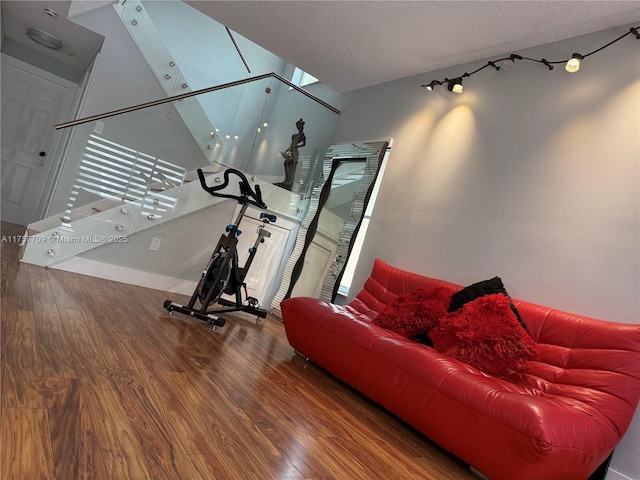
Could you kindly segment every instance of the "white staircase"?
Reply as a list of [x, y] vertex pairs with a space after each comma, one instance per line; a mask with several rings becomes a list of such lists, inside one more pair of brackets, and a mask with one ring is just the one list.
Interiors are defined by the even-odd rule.
[[[65, 212], [31, 224], [27, 228], [22, 250], [22, 261], [43, 266], [49, 266], [107, 243], [127, 243], [131, 235], [162, 223], [219, 203], [223, 199], [212, 197], [201, 188], [196, 171], [186, 172], [184, 168], [176, 164], [110, 141], [92, 133], [87, 140]], [[304, 213], [304, 199], [252, 176], [251, 181], [260, 186], [264, 199], [270, 210], [298, 222]], [[214, 184], [222, 181], [222, 172], [226, 167], [222, 165], [203, 167], [208, 184]], [[239, 194], [237, 182], [224, 189], [226, 193]]]

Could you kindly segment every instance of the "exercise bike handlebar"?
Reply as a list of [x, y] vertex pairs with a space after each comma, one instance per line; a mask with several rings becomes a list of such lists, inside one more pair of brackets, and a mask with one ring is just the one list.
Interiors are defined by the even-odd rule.
[[[233, 199], [241, 203], [250, 203], [266, 211], [267, 206], [262, 199], [261, 191], [259, 185], [255, 184], [255, 191], [244, 174], [241, 171], [231, 168], [224, 171], [224, 180], [222, 184], [211, 187], [206, 184], [205, 177], [202, 169], [196, 169], [202, 188], [213, 196], [228, 198]], [[231, 194], [220, 193], [219, 191], [225, 189], [229, 184], [229, 174], [236, 174], [240, 179], [240, 196]]]

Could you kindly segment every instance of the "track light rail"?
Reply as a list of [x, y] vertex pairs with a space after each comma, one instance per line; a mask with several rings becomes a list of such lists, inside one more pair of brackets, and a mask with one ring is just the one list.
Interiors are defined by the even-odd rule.
[[506, 57], [491, 61], [477, 69], [471, 72], [466, 72], [457, 77], [451, 78], [444, 78], [444, 80], [433, 80], [427, 84], [420, 85], [428, 90], [432, 90], [436, 86], [446, 84], [449, 91], [456, 93], [461, 93], [463, 88], [462, 83], [463, 79], [471, 76], [489, 67], [493, 67], [496, 71], [501, 69], [504, 65], [500, 66], [496, 63], [503, 62], [508, 62], [515, 63], [515, 60], [526, 60], [543, 64], [550, 70], [554, 70], [554, 65], [561, 64], [565, 64], [568, 72], [572, 73], [578, 71], [581, 60], [594, 54], [608, 47], [629, 35], [634, 35], [636, 39], [640, 39], [640, 26], [635, 27], [631, 27], [629, 31], [621, 35], [612, 41], [593, 51], [583, 55], [575, 52], [570, 59], [554, 61], [549, 61], [545, 58], [539, 59], [521, 56], [513, 53]]

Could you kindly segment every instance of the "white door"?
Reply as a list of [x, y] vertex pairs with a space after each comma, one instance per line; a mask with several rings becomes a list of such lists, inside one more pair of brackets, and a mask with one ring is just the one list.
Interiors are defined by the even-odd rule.
[[65, 118], [69, 113], [76, 85], [61, 78], [54, 76], [16, 60], [3, 56], [1, 87], [1, 191], [1, 220], [25, 226], [34, 220], [35, 211], [44, 193], [44, 188], [48, 175], [53, 173], [56, 139], [54, 125]]
[[[278, 215], [276, 222], [266, 225], [265, 230], [269, 232], [270, 236], [264, 238], [264, 243], [259, 245], [257, 252], [244, 280], [246, 284], [248, 295], [257, 299], [260, 307], [268, 310], [282, 280], [279, 272], [286, 262], [285, 251], [289, 244], [289, 239], [296, 224]], [[249, 256], [249, 249], [253, 247], [258, 236], [257, 231], [258, 227], [265, 224], [259, 219], [261, 210], [250, 206], [241, 222], [239, 229], [242, 233], [238, 238], [237, 247], [239, 266], [244, 267]], [[222, 295], [226, 300], [235, 301], [235, 295]], [[238, 205], [235, 210], [233, 219], [236, 219], [241, 207]]]

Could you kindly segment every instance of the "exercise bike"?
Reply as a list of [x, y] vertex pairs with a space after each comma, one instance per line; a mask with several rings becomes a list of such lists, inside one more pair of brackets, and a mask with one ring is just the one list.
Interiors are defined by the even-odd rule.
[[[164, 301], [164, 307], [171, 314], [175, 311], [206, 322], [214, 329], [224, 326], [226, 320], [217, 315], [237, 311], [248, 312], [257, 316], [256, 323], [267, 316], [267, 311], [260, 307], [257, 299], [248, 295], [245, 279], [258, 248], [271, 234], [264, 226], [276, 221], [276, 216], [265, 212], [260, 213], [261, 223], [257, 231], [257, 239], [249, 251], [249, 255], [244, 266], [240, 266], [237, 249], [238, 238], [241, 233], [239, 226], [249, 206], [253, 205], [265, 211], [268, 206], [263, 202], [259, 185], [255, 185], [255, 192], [243, 172], [231, 168], [224, 171], [224, 180], [220, 185], [211, 187], [206, 184], [203, 171], [199, 168], [197, 172], [202, 188], [213, 196], [234, 199], [241, 207], [234, 223], [226, 226], [226, 233], [221, 236], [204, 270], [201, 278], [188, 304], [184, 305], [168, 300]], [[219, 192], [229, 185], [229, 177], [232, 173], [239, 177], [240, 196]], [[222, 297], [223, 293], [235, 296], [235, 301], [230, 301]], [[209, 306], [216, 303], [222, 307], [210, 309]]]

